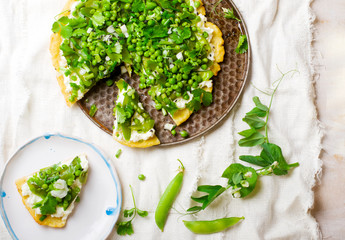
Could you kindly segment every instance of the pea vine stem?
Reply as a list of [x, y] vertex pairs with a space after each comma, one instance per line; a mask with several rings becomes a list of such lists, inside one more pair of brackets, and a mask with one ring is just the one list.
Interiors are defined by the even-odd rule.
[[268, 132], [268, 126], [267, 124], [269, 119], [269, 115], [271, 108], [273, 100], [275, 93], [277, 90], [280, 84], [287, 74], [288, 75], [290, 73], [295, 73], [299, 71], [295, 69], [289, 71], [285, 73], [284, 73], [277, 67], [278, 71], [281, 73], [281, 77], [276, 81], [274, 82], [278, 82], [271, 95], [269, 106], [268, 108], [266, 117], [265, 122], [265, 134], [266, 142], [269, 143]]
[[132, 187], [133, 186], [129, 185], [131, 192], [132, 197], [134, 206], [134, 212], [133, 216], [131, 220], [133, 220], [136, 215], [137, 211], [136, 203], [135, 200]]

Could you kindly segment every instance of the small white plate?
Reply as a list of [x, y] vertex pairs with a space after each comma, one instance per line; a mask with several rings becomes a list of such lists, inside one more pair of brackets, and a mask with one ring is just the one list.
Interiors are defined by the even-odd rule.
[[[57, 240], [78, 239], [105, 239], [113, 229], [120, 213], [122, 201], [121, 188], [118, 177], [110, 160], [105, 157], [98, 148], [91, 144], [75, 138], [64, 136], [60, 134], [46, 134], [46, 135], [38, 137], [29, 142], [19, 149], [7, 163], [0, 181], [0, 188], [1, 192], [0, 201], [1, 216], [9, 232], [13, 239]], [[79, 204], [77, 203], [64, 228], [52, 228], [40, 225], [35, 222], [23, 204], [15, 185], [15, 180], [28, 175], [44, 167], [72, 158], [81, 153], [85, 153], [89, 162], [89, 172], [88, 179], [81, 192]]]

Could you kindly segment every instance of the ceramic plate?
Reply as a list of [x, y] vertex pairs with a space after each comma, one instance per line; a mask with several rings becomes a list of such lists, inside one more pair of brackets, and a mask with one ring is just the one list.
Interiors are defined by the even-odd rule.
[[[72, 137], [64, 136], [60, 134], [48, 134], [36, 138], [21, 147], [6, 164], [0, 183], [1, 193], [0, 204], [1, 216], [9, 232], [13, 239], [59, 240], [76, 239], [105, 239], [112, 230], [118, 218], [120, 212], [122, 200], [120, 183], [110, 159], [106, 158], [101, 151], [92, 144], [83, 141]], [[64, 228], [52, 228], [40, 225], [35, 222], [23, 204], [15, 185], [15, 180], [22, 177], [30, 174], [40, 169], [61, 161], [72, 158], [81, 153], [85, 153], [89, 162], [89, 173], [87, 181], [81, 192], [80, 201], [75, 207]]]

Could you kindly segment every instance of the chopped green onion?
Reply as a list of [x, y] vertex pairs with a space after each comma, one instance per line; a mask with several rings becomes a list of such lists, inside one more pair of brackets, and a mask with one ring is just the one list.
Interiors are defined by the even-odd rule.
[[122, 152], [122, 151], [123, 150], [119, 149], [116, 154], [115, 157], [118, 158], [119, 158]]
[[96, 113], [98, 109], [94, 103], [90, 108], [89, 113], [90, 116], [93, 117], [94, 117], [94, 116]]

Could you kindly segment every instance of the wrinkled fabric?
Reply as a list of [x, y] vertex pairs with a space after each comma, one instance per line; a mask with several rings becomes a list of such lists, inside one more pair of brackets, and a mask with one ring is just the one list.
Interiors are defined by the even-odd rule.
[[[133, 221], [134, 234], [130, 237], [119, 237], [114, 230], [108, 239], [301, 239], [319, 239], [320, 235], [317, 222], [308, 212], [314, 201], [312, 189], [320, 164], [319, 156], [321, 135], [314, 104], [313, 71], [311, 56], [312, 26], [313, 16], [309, 8], [310, 2], [297, 0], [234, 0], [244, 18], [248, 29], [252, 51], [251, 66], [247, 84], [239, 101], [229, 115], [211, 131], [204, 136], [184, 144], [170, 147], [155, 147], [147, 149], [132, 149], [121, 145], [91, 122], [77, 106], [67, 107], [59, 88], [48, 50], [51, 32], [51, 26], [64, 4], [64, 0], [12, 0], [0, 2], [0, 54], [0, 95], [2, 123], [0, 125], [0, 168], [4, 168], [5, 163], [18, 148], [31, 139], [39, 135], [57, 132], [78, 137], [97, 144], [113, 161], [121, 181], [123, 192], [123, 209], [133, 207], [128, 185], [132, 184], [138, 208], [150, 211], [147, 218], [138, 217]], [[276, 66], [284, 73], [295, 68], [300, 72], [293, 76], [289, 75], [282, 83], [274, 99], [269, 122], [269, 140], [280, 146], [288, 163], [299, 162], [301, 166], [291, 171], [287, 176], [270, 176], [260, 177], [255, 191], [246, 199], [232, 199], [229, 192], [225, 193], [204, 211], [195, 216], [181, 217], [176, 211], [172, 210], [163, 234], [154, 224], [154, 211], [160, 196], [171, 179], [176, 175], [179, 164], [176, 159], [181, 159], [186, 168], [183, 186], [174, 206], [177, 210], [182, 211], [194, 205], [190, 198], [199, 184], [226, 184], [226, 179], [221, 178], [222, 171], [232, 162], [239, 162], [238, 157], [243, 154], [258, 154], [259, 148], [240, 148], [237, 143], [240, 138], [237, 132], [247, 129], [247, 125], [240, 119], [253, 107], [252, 96], [259, 96], [263, 103], [268, 104], [269, 97], [255, 88], [266, 90], [281, 76]], [[244, 216], [245, 220], [227, 231], [207, 236], [194, 235], [183, 226], [182, 219], [200, 219], [206, 220], [231, 216]], [[0, 239], [10, 239], [5, 226], [0, 223]], [[118, 160], [114, 157], [118, 149], [124, 150]], [[141, 173], [146, 176], [146, 181], [139, 181], [137, 177]]]

